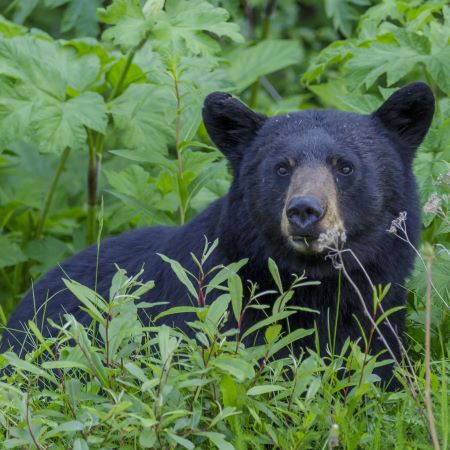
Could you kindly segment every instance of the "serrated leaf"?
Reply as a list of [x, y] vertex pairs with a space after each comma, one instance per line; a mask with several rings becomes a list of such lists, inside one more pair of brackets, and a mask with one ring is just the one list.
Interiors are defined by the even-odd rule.
[[249, 86], [260, 77], [282, 69], [293, 64], [299, 64], [302, 60], [302, 51], [298, 42], [293, 40], [267, 39], [251, 47], [237, 49], [227, 56], [230, 63], [230, 67], [228, 71], [229, 76], [236, 86], [239, 92]]
[[427, 58], [425, 60], [426, 67], [430, 74], [433, 79], [442, 91], [449, 95], [450, 95], [450, 47], [447, 46], [446, 48], [438, 52], [434, 53]]
[[110, 103], [110, 111], [114, 120], [113, 129], [117, 135], [117, 148], [137, 149], [153, 153], [161, 153], [165, 152], [168, 140], [173, 136], [173, 130], [170, 126], [174, 116], [169, 114], [175, 107], [172, 92], [164, 86], [157, 86], [146, 84], [132, 84], [125, 92]]
[[155, 20], [155, 24], [152, 33], [156, 37], [155, 46], [167, 49], [168, 45], [177, 53], [185, 47], [195, 55], [201, 54], [206, 55], [214, 53], [220, 48], [216, 40], [204, 32], [206, 31], [220, 37], [227, 37], [236, 42], [243, 42], [244, 38], [239, 32], [238, 24], [227, 22], [229, 14], [225, 9], [216, 7], [203, 0], [167, 0], [165, 4], [165, 11], [159, 11], [149, 16]]
[[0, 41], [0, 73], [27, 82], [36, 89], [61, 100], [65, 99], [67, 86], [78, 92], [85, 90], [89, 85], [95, 81], [100, 68], [100, 63], [97, 54], [90, 54], [78, 55], [75, 47], [65, 46], [56, 41], [40, 39], [33, 36], [24, 36]]
[[138, 45], [142, 40], [149, 29], [150, 22], [145, 18], [141, 5], [140, 0], [114, 0], [112, 4], [106, 8], [98, 9], [97, 16], [101, 21], [112, 26], [104, 32], [102, 38], [106, 40], [110, 40], [125, 50], [127, 50]]
[[416, 64], [423, 62], [429, 58], [428, 56], [431, 50], [431, 44], [429, 40], [426, 36], [400, 29], [394, 28], [391, 33], [384, 36], [384, 42], [372, 42], [365, 46], [354, 49], [353, 56], [346, 65], [346, 67], [351, 75], [349, 82], [355, 89], [362, 85], [368, 89], [377, 81], [380, 76], [385, 74], [387, 79], [387, 86], [391, 86], [411, 72]]
[[370, 1], [362, 1], [356, 2], [353, 0], [325, 0], [324, 4], [327, 17], [332, 19], [334, 28], [341, 31], [346, 37], [351, 36], [352, 24], [356, 22], [359, 16], [358, 11], [351, 5], [356, 3], [364, 5], [370, 5]]
[[37, 140], [42, 151], [54, 153], [60, 152], [67, 147], [74, 149], [84, 148], [87, 138], [85, 126], [101, 133], [105, 132], [107, 122], [106, 109], [103, 99], [99, 94], [92, 92], [85, 92], [78, 96], [63, 102], [54, 101], [52, 102], [44, 102], [41, 106], [39, 114], [33, 122], [33, 126]]

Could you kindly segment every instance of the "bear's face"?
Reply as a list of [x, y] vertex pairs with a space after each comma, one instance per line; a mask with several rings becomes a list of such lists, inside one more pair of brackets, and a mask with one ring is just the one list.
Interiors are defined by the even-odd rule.
[[227, 157], [232, 165], [235, 181], [244, 193], [245, 204], [256, 228], [273, 250], [299, 253], [305, 258], [316, 258], [324, 249], [324, 236], [346, 236], [347, 245], [367, 245], [372, 235], [387, 231], [391, 219], [398, 215], [405, 186], [404, 179], [412, 177], [411, 164], [414, 154], [430, 125], [434, 109], [434, 99], [428, 87], [421, 83], [415, 83], [395, 92], [372, 116], [328, 110], [306, 111], [269, 118], [255, 113], [227, 94], [215, 93], [206, 98], [203, 112], [205, 124], [212, 139]]

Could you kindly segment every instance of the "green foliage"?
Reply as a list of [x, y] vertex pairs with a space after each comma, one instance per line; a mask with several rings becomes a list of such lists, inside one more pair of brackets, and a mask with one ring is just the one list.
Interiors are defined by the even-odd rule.
[[[433, 405], [442, 448], [449, 446], [448, 379], [450, 280], [449, 172], [450, 148], [450, 8], [445, 0], [306, 0], [279, 2], [217, 0], [0, 0], [0, 319], [2, 323], [28, 287], [43, 272], [96, 240], [98, 207], [101, 203], [101, 232], [106, 236], [149, 224], [182, 224], [228, 190], [229, 177], [223, 157], [210, 145], [200, 119], [203, 97], [215, 90], [230, 91], [263, 113], [272, 114], [325, 106], [369, 114], [396, 88], [410, 81], [424, 80], [431, 86], [438, 102], [435, 121], [414, 162], [424, 211], [421, 245], [430, 242], [433, 247], [426, 263], [423, 249], [409, 284], [408, 344], [418, 378], [416, 389], [423, 390], [425, 368], [423, 363], [427, 264], [431, 264], [432, 330], [431, 340]], [[295, 312], [288, 304], [294, 290], [306, 282], [300, 278], [291, 286], [283, 286], [274, 262], [268, 266], [280, 294], [275, 303], [264, 307], [268, 317], [246, 332], [264, 334], [265, 346], [245, 347], [238, 332], [224, 332], [227, 319], [241, 320], [249, 290], [236, 275], [244, 260], [217, 271], [204, 291], [207, 298], [220, 288], [222, 295], [214, 302], [176, 309], [158, 315], [194, 313], [195, 340], [167, 327], [142, 327], [133, 300], [152, 285], [141, 285], [136, 273], [128, 285], [122, 270], [115, 276], [109, 299], [103, 299], [69, 279], [65, 281], [97, 323], [101, 342], [69, 316], [55, 343], [43, 338], [36, 324], [28, 324], [38, 349], [24, 361], [9, 353], [0, 357], [16, 370], [0, 387], [0, 423], [6, 448], [196, 448], [385, 448], [429, 448], [428, 433], [422, 407], [406, 391], [388, 395], [373, 384], [376, 358], [367, 359], [357, 346], [349, 346], [351, 355], [320, 359], [314, 352], [287, 359], [278, 359], [275, 350], [301, 339], [312, 330], [297, 330], [284, 335], [280, 324]], [[195, 291], [191, 276], [175, 261], [167, 261], [193, 295]]]
[[[301, 48], [298, 42], [288, 39], [276, 39], [245, 45], [237, 24], [229, 21], [229, 12], [206, 1], [169, 0], [164, 4], [154, 1], [116, 0], [85, 22], [82, 17], [90, 11], [94, 2], [86, 10], [81, 0], [57, 1], [42, 0], [31, 3], [15, 2], [4, 10], [17, 23], [33, 24], [40, 11], [53, 11], [61, 20], [60, 30], [67, 37], [80, 33], [78, 38], [64, 39], [50, 37], [55, 28], [43, 25], [47, 32], [25, 28], [2, 18], [0, 29], [0, 173], [0, 213], [5, 248], [12, 250], [13, 255], [2, 258], [1, 291], [2, 308], [9, 312], [30, 283], [29, 271], [35, 277], [68, 254], [95, 240], [97, 205], [104, 195], [106, 233], [118, 232], [140, 225], [183, 223], [227, 190], [228, 178], [223, 158], [208, 143], [201, 125], [201, 106], [205, 96], [215, 90], [227, 90], [239, 93], [262, 77], [296, 63], [301, 59]], [[101, 40], [89, 39], [85, 35], [97, 35], [98, 19], [104, 28]], [[253, 63], [243, 75], [239, 58], [246, 58]], [[25, 166], [30, 166], [28, 175], [24, 176]], [[33, 164], [43, 170], [33, 170]]]
[[[233, 266], [213, 268], [215, 283], [224, 283], [216, 300], [209, 300], [218, 287], [202, 288], [203, 293], [209, 292], [204, 305], [171, 309], [165, 315], [194, 313], [195, 319], [188, 324], [195, 330], [195, 339], [169, 326], [142, 326], [138, 314], [143, 307], [152, 319], [152, 305], [135, 304], [135, 300], [153, 287], [153, 282], [140, 283], [140, 273], [133, 276], [120, 269], [113, 278], [108, 299], [103, 299], [93, 291], [71, 280], [65, 280], [66, 285], [79, 300], [95, 324], [87, 330], [68, 313], [61, 324], [52, 324], [59, 331], [56, 338], [44, 339], [37, 324], [30, 322], [28, 333], [36, 343], [36, 348], [24, 361], [9, 351], [0, 356], [0, 364], [9, 366], [9, 372], [0, 381], [0, 399], [2, 406], [0, 439], [5, 448], [182, 448], [257, 449], [266, 446], [281, 448], [320, 448], [329, 446], [333, 442], [343, 448], [380, 448], [383, 429], [382, 447], [393, 447], [401, 442], [404, 448], [427, 447], [427, 425], [422, 406], [405, 392], [387, 394], [373, 382], [378, 379], [373, 370], [384, 363], [362, 353], [359, 348], [348, 341], [340, 356], [321, 358], [314, 352], [283, 358], [276, 353], [315, 331], [299, 329], [283, 333], [281, 325], [296, 308], [287, 300], [305, 281], [300, 277], [287, 289], [280, 293], [280, 300], [272, 308], [265, 303], [265, 292], [244, 300], [236, 272], [245, 261]], [[239, 329], [230, 328], [229, 299], [234, 303], [233, 311], [247, 311], [254, 307], [268, 311], [267, 318], [247, 332], [250, 336], [264, 332], [265, 344], [245, 346]], [[437, 364], [433, 370], [433, 389], [443, 394], [434, 396], [436, 421], [444, 439], [449, 439], [446, 408], [448, 385], [444, 366]], [[191, 283], [192, 276], [177, 262], [164, 257], [195, 298], [202, 298]], [[212, 244], [198, 263], [200, 270], [216, 244]], [[271, 272], [276, 280], [278, 269], [271, 261]], [[418, 367], [419, 390], [423, 381]]]

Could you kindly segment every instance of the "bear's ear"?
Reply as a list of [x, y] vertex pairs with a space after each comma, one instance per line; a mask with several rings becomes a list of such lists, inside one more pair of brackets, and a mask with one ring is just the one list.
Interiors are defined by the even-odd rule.
[[256, 113], [229, 94], [221, 92], [214, 92], [206, 97], [202, 111], [204, 124], [211, 139], [215, 144], [224, 154], [235, 168], [240, 160], [242, 155], [243, 145], [249, 143], [255, 135], [266, 119], [266, 117]]
[[435, 107], [435, 102], [433, 94], [430, 88], [425, 84], [421, 82], [414, 82], [400, 89], [390, 96], [385, 102], [373, 115], [380, 120], [385, 127], [406, 145], [408, 152], [407, 159], [411, 160], [416, 150], [424, 138], [431, 124]]

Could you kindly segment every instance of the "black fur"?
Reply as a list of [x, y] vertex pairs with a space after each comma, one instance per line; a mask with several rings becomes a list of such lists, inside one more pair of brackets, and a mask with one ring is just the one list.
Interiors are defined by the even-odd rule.
[[[319, 310], [320, 315], [299, 312], [290, 319], [290, 327], [312, 328], [315, 319], [323, 352], [328, 341], [327, 313], [335, 317], [338, 276], [330, 261], [316, 255], [306, 256], [294, 251], [280, 232], [281, 213], [290, 177], [278, 178], [275, 168], [279, 162], [293, 157], [300, 165], [329, 165], [332, 158], [341, 157], [353, 165], [354, 173], [348, 177], [335, 176], [339, 199], [339, 206], [347, 232], [347, 246], [353, 250], [376, 285], [392, 283], [392, 288], [383, 303], [385, 309], [405, 304], [405, 293], [402, 287], [414, 264], [414, 253], [411, 248], [387, 232], [393, 219], [402, 211], [407, 211], [407, 230], [412, 243], [417, 244], [420, 228], [419, 205], [411, 163], [415, 151], [427, 132], [434, 109], [434, 100], [428, 86], [417, 82], [398, 91], [377, 111], [369, 116], [330, 110], [306, 111], [269, 118], [257, 114], [227, 94], [215, 92], [206, 98], [203, 113], [204, 121], [211, 138], [232, 163], [234, 176], [229, 194], [215, 202], [188, 224], [177, 227], [156, 227], [141, 229], [102, 242], [100, 250], [97, 291], [106, 298], [116, 264], [134, 275], [144, 265], [144, 279], [154, 279], [157, 286], [142, 299], [146, 301], [165, 300], [170, 302], [170, 306], [191, 304], [192, 300], [167, 265], [156, 253], [161, 253], [177, 260], [191, 271], [196, 271], [189, 252], [200, 254], [204, 245], [204, 235], [210, 241], [219, 238], [219, 245], [209, 261], [209, 265], [225, 264], [249, 257], [249, 262], [241, 271], [242, 279], [257, 282], [260, 290], [273, 289], [266, 261], [270, 256], [276, 261], [286, 285], [291, 279], [291, 274], [305, 272], [310, 279], [321, 281], [321, 285], [299, 289], [293, 301], [299, 305]], [[79, 309], [79, 303], [71, 293], [65, 290], [61, 278], [67, 276], [90, 287], [94, 286], [97, 249], [94, 245], [44, 275], [17, 307], [8, 324], [8, 328], [19, 331], [34, 315], [34, 299], [38, 308], [47, 297], [51, 297], [46, 308], [46, 317], [58, 321], [63, 312], [73, 313], [82, 323], [89, 323], [89, 317]], [[360, 331], [353, 316], [357, 316], [366, 331], [370, 328], [354, 289], [343, 279], [341, 290], [340, 324], [337, 339], [338, 350], [348, 336], [356, 340], [360, 337]], [[349, 257], [344, 261], [353, 279], [371, 306], [372, 294], [367, 280], [353, 259]], [[1, 352], [12, 346], [16, 352], [30, 348], [20, 332], [6, 331], [3, 338]], [[398, 335], [403, 334], [404, 312], [390, 316]], [[194, 318], [189, 315], [163, 319], [187, 330], [186, 322]], [[382, 329], [391, 347], [399, 355], [396, 337], [382, 324]], [[37, 314], [38, 324], [43, 323], [45, 334], [53, 334], [40, 309]], [[372, 344], [372, 352], [377, 353], [385, 347], [377, 337]], [[257, 310], [247, 317], [247, 326], [259, 319]], [[391, 368], [387, 367], [380, 374], [386, 381], [391, 376]], [[312, 339], [301, 344], [313, 347]]]

